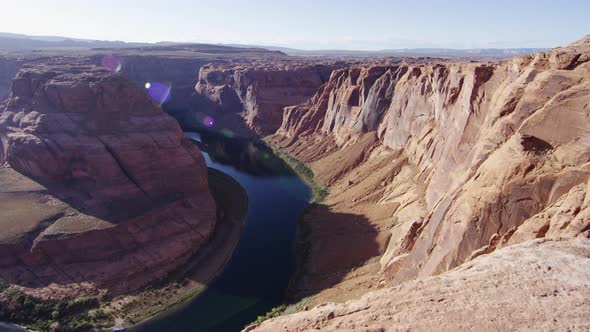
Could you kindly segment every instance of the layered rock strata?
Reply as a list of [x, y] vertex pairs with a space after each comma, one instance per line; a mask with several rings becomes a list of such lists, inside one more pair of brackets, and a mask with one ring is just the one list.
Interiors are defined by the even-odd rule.
[[[373, 254], [356, 260], [357, 268], [374, 262], [380, 256], [380, 274], [375, 278], [374, 269], [366, 271], [368, 287], [392, 285], [417, 278], [440, 274], [476, 257], [507, 245], [541, 237], [588, 237], [590, 233], [589, 203], [590, 157], [590, 37], [568, 46], [504, 62], [438, 62], [381, 66], [356, 66], [334, 71], [329, 79], [308, 102], [285, 108], [284, 121], [272, 141], [285, 147], [298, 158], [308, 162], [318, 178], [333, 188], [327, 202], [328, 212], [334, 215], [344, 213], [356, 215], [357, 224], [365, 225], [367, 232], [364, 240], [338, 232], [334, 234], [312, 224], [312, 258], [324, 255], [319, 245], [314, 252], [313, 246], [335, 236], [343, 237], [338, 241], [364, 241], [359, 247], [374, 246]], [[333, 282], [334, 288], [361, 282], [358, 278], [362, 271], [351, 272], [349, 264], [327, 272], [339, 276]], [[320, 223], [325, 212], [312, 212], [308, 219]], [[390, 234], [386, 250], [379, 250], [384, 234]], [[342, 300], [347, 298], [333, 294], [324, 298]], [[349, 218], [335, 224], [342, 227]]]
[[247, 125], [259, 134], [267, 134], [274, 133], [281, 125], [283, 118], [283, 107], [301, 103], [313, 96], [317, 89], [328, 80], [333, 69], [342, 67], [346, 64], [342, 62], [322, 62], [288, 61], [276, 61], [269, 63], [246, 62], [242, 63], [214, 63], [201, 67], [199, 78], [196, 88], [198, 94], [204, 96], [219, 106], [220, 112], [240, 113], [245, 120]]
[[0, 205], [0, 221], [3, 231], [0, 240], [0, 277], [11, 284], [20, 286], [26, 292], [42, 298], [77, 296], [92, 291], [105, 290], [113, 294], [131, 291], [165, 275], [186, 261], [212, 234], [216, 222], [215, 205], [208, 188], [206, 164], [198, 148], [185, 139], [177, 122], [162, 111], [143, 91], [120, 74], [115, 74], [87, 63], [54, 59], [46, 63], [27, 66], [20, 70], [12, 84], [12, 94], [0, 109]]

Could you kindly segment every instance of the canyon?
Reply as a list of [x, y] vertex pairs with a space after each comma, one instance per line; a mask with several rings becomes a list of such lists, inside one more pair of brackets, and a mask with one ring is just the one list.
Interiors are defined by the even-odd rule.
[[283, 118], [282, 110], [284, 106], [299, 104], [313, 96], [318, 88], [327, 81], [333, 69], [345, 66], [345, 62], [339, 62], [322, 64], [304, 63], [291, 63], [284, 61], [270, 63], [272, 64], [258, 63], [206, 65], [200, 68], [199, 75], [199, 81], [195, 88], [198, 94], [206, 97], [220, 107], [221, 112], [241, 113], [247, 125], [258, 134], [263, 135], [273, 133], [280, 127]]
[[[0, 115], [0, 221], [3, 230], [0, 239], [0, 275], [6, 288], [41, 303], [65, 302], [83, 298], [101, 298], [128, 294], [164, 277], [184, 264], [212, 235], [216, 222], [216, 205], [209, 191], [205, 161], [199, 149], [185, 138], [178, 123], [164, 112], [140, 89], [123, 76], [75, 59], [54, 59], [37, 63], [23, 64], [13, 81], [10, 97], [4, 101]], [[19, 301], [4, 291], [0, 297], [3, 311], [24, 311]]]
[[[349, 330], [385, 331], [406, 328], [464, 330], [476, 326], [488, 329], [587, 329], [590, 217], [590, 36], [567, 46], [507, 60], [473, 61], [425, 57], [407, 58], [334, 59], [287, 56], [281, 52], [210, 45], [145, 47], [68, 52], [46, 51], [42, 54], [0, 58], [0, 188], [0, 277], [24, 294], [44, 301], [132, 294], [182, 267], [211, 237], [216, 227], [216, 203], [209, 192], [205, 161], [198, 147], [185, 138], [182, 130], [213, 131], [229, 138], [246, 137], [262, 145], [260, 139], [307, 168], [314, 185], [326, 187], [330, 194], [309, 206], [298, 225], [298, 266], [286, 298], [298, 312], [249, 326], [246, 330], [276, 331]], [[0, 295], [0, 304], [15, 306], [4, 296]]]
[[[304, 275], [297, 288], [302, 295], [311, 295], [310, 305], [321, 304], [308, 312], [261, 324], [260, 330], [352, 329], [359, 321], [361, 329], [381, 331], [410, 325], [464, 329], [470, 320], [464, 317], [438, 325], [436, 318], [421, 321], [419, 310], [398, 313], [391, 301], [404, 305], [430, 308], [446, 319], [445, 310], [425, 304], [420, 296], [411, 305], [396, 297], [412, 298], [418, 282], [446, 282], [450, 279], [473, 281], [466, 268], [497, 259], [497, 269], [516, 269], [495, 275], [498, 283], [506, 282], [503, 273], [513, 276], [528, 273], [529, 267], [518, 259], [498, 259], [510, 253], [510, 246], [541, 238], [565, 242], [546, 246], [573, 246], [573, 251], [582, 253], [590, 233], [589, 197], [590, 179], [590, 41], [588, 37], [566, 47], [502, 62], [465, 63], [452, 61], [390, 66], [354, 66], [333, 72], [330, 79], [309, 102], [286, 108], [282, 126], [270, 140], [309, 164], [318, 179], [329, 185], [331, 193], [321, 208], [313, 210], [304, 217], [310, 244]], [[495, 297], [485, 295], [476, 307], [475, 319], [487, 311], [493, 313]], [[429, 285], [425, 290], [457, 302], [461, 298]], [[531, 306], [531, 301], [508, 291], [509, 302]], [[566, 306], [569, 311], [582, 318], [584, 310], [572, 301]], [[345, 302], [379, 288], [362, 299], [324, 308], [324, 302]], [[558, 326], [567, 326], [568, 322], [582, 329], [587, 321], [559, 320]], [[575, 287], [580, 293], [588, 293], [588, 284], [577, 278]], [[553, 254], [546, 254], [534, 259], [540, 263], [553, 264]], [[518, 328], [512, 320], [488, 326], [498, 328]], [[577, 264], [587, 268], [589, 259], [582, 254]], [[534, 321], [547, 318], [539, 312], [529, 312]], [[534, 300], [534, 306], [551, 311], [541, 300]], [[551, 287], [561, 288], [561, 281], [553, 279]], [[384, 312], [393, 318], [382, 321]], [[568, 269], [567, 259], [560, 268]], [[369, 322], [372, 313], [379, 317]]]

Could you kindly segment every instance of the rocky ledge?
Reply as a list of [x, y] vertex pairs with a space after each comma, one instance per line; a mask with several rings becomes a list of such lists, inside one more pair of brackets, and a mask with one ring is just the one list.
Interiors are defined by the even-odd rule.
[[[207, 184], [207, 171], [204, 159], [199, 149], [185, 139], [177, 122], [162, 111], [148, 96], [145, 91], [132, 84], [123, 76], [75, 59], [54, 59], [24, 66], [13, 81], [11, 97], [3, 103], [0, 112], [0, 226], [3, 230], [0, 236], [0, 278], [35, 299], [49, 300], [101, 294], [115, 295], [135, 290], [165, 275], [187, 261], [212, 234], [216, 221], [216, 209]], [[7, 298], [0, 296], [0, 303]]]
[[412, 281], [384, 290], [369, 293], [359, 299], [340, 304], [325, 304], [314, 309], [268, 321], [258, 326], [250, 326], [245, 331], [370, 331], [431, 330], [454, 331], [470, 331], [474, 329], [489, 331], [516, 330], [544, 331], [567, 330], [587, 330], [590, 326], [587, 317], [587, 309], [590, 304], [589, 258], [590, 252], [590, 239], [563, 241], [541, 239], [506, 248], [479, 258], [442, 275]]

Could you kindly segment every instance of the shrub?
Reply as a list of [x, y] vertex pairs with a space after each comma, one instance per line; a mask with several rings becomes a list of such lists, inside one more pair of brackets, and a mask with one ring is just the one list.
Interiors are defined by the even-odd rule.
[[256, 320], [252, 323], [254, 324], [259, 324], [269, 319], [278, 317], [282, 315], [286, 309], [287, 307], [284, 305], [282, 305], [277, 307], [273, 308], [263, 316], [258, 316]]
[[273, 146], [273, 150], [276, 155], [287, 163], [300, 178], [307, 184], [311, 191], [312, 195], [311, 200], [310, 198], [311, 203], [320, 203], [328, 196], [329, 192], [327, 188], [319, 183], [315, 180], [315, 176], [312, 170], [303, 162], [291, 156], [287, 153], [281, 149]]
[[65, 304], [64, 312], [67, 316], [68, 315], [79, 313], [99, 306], [99, 301], [95, 298], [84, 297], [69, 301]]
[[92, 313], [92, 317], [93, 321], [99, 321], [106, 320], [110, 318], [109, 314], [107, 314], [104, 310], [100, 309], [97, 310], [96, 310]]

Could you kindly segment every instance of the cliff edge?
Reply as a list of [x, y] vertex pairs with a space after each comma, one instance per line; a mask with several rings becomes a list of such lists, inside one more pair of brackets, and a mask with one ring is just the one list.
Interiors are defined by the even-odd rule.
[[207, 184], [207, 169], [201, 152], [185, 138], [176, 121], [167, 115], [143, 91], [132, 84], [123, 76], [72, 58], [53, 58], [49, 60], [23, 66], [12, 83], [12, 93], [0, 109], [0, 221], [3, 231], [0, 237], [0, 278], [28, 295], [41, 300], [63, 299], [104, 294], [115, 295], [135, 290], [165, 275], [185, 262], [212, 234], [216, 221], [216, 208]]

